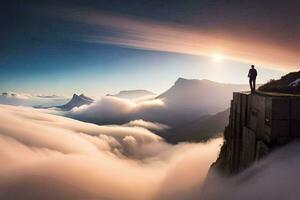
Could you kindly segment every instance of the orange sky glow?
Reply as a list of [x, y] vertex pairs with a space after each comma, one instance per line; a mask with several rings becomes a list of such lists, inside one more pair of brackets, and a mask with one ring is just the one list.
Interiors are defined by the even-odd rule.
[[238, 34], [234, 35], [223, 32], [204, 31], [196, 27], [192, 27], [178, 24], [164, 23], [145, 19], [135, 18], [131, 16], [117, 15], [103, 12], [88, 10], [79, 11], [71, 10], [58, 15], [64, 18], [82, 23], [90, 24], [112, 29], [119, 34], [108, 35], [96, 34], [86, 35], [82, 35], [82, 39], [89, 42], [98, 43], [104, 43], [118, 45], [133, 48], [178, 53], [213, 57], [217, 53], [221, 53], [224, 58], [253, 64], [262, 65], [267, 68], [283, 71], [288, 71], [299, 70], [300, 57], [298, 51], [292, 48], [290, 49], [285, 46], [281, 46], [274, 42], [253, 36]]

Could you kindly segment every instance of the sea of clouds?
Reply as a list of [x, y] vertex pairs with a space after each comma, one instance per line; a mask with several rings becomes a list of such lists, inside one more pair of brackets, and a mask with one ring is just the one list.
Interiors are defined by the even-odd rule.
[[230, 178], [223, 177], [211, 171], [208, 182], [205, 181], [211, 164], [215, 161], [218, 155], [222, 139], [216, 139], [206, 143], [183, 143], [176, 145], [166, 144], [163, 139], [151, 132], [148, 128], [167, 128], [159, 124], [143, 121], [135, 121], [122, 125], [100, 126], [46, 113], [46, 111], [30, 108], [0, 105], [0, 128], [0, 199], [44, 200], [72, 200], [85, 200], [89, 199], [98, 200], [110, 199], [119, 200], [188, 200], [249, 199], [298, 199], [300, 192], [297, 188], [300, 182], [300, 146], [297, 142], [277, 151], [262, 161], [257, 163], [241, 174]]
[[173, 199], [189, 193], [202, 184], [211, 163], [216, 159], [222, 139], [218, 139], [205, 144], [182, 144], [174, 146], [166, 143], [161, 138], [144, 127], [148, 126], [158, 128], [160, 124], [153, 124], [142, 121], [137, 121], [124, 125], [100, 126], [82, 122], [60, 116], [53, 115], [31, 108], [8, 106], [0, 105], [0, 115], [0, 161], [1, 165], [0, 172], [0, 199], [93, 199], [166, 199]]
[[152, 98], [150, 99], [136, 100], [132, 100], [126, 99], [110, 96], [106, 96], [89, 105], [85, 105], [78, 107], [76, 107], [71, 110], [67, 112], [63, 112], [62, 114], [68, 117], [74, 118], [83, 121], [90, 122], [98, 124], [122, 124], [134, 120], [142, 119], [148, 121], [155, 121], [163, 123], [169, 123], [173, 117], [171, 113], [168, 110], [167, 104], [161, 99], [156, 99]]

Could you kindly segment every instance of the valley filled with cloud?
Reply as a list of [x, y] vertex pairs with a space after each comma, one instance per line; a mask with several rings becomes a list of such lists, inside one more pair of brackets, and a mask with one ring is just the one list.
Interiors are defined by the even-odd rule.
[[146, 121], [140, 127], [138, 122], [122, 126], [113, 125], [109, 126], [99, 126], [41, 112], [32, 108], [8, 106], [1, 105], [0, 109], [2, 114], [0, 118], [0, 129], [1, 133], [0, 140], [1, 145], [0, 156], [1, 162], [0, 177], [0, 199], [15, 199], [19, 198], [26, 199], [159, 199], [166, 195], [173, 199], [177, 198], [176, 190], [181, 195], [189, 192], [202, 184], [211, 163], [216, 159], [222, 139], [218, 139], [205, 144], [181, 144], [175, 146], [165, 143], [163, 139], [144, 128]]
[[47, 200], [108, 200], [170, 200], [238, 200], [243, 199], [247, 200], [258, 199], [270, 200], [297, 199], [300, 194], [297, 189], [300, 178], [296, 172], [300, 166], [299, 159], [300, 152], [299, 140], [276, 150], [266, 157], [258, 161], [239, 174], [232, 176], [221, 174], [211, 167], [217, 161], [223, 142], [223, 132], [229, 118], [229, 103], [232, 98], [232, 92], [245, 89], [245, 85], [223, 84], [211, 81], [179, 78], [170, 89], [158, 96], [143, 90], [130, 90], [113, 95], [107, 95], [95, 100], [83, 94], [79, 95], [75, 94], [70, 98], [53, 95], [32, 95], [3, 92], [0, 101], [0, 164], [0, 199]]
[[[209, 170], [212, 163], [217, 159], [222, 141], [221, 137], [205, 143], [182, 143], [175, 145], [169, 144], [150, 130], [168, 128], [163, 125], [139, 120], [122, 125], [104, 125], [100, 126], [46, 113], [44, 110], [25, 107], [18, 107], [6, 105], [0, 105], [0, 129], [1, 133], [0, 140], [1, 147], [0, 154], [0, 199], [48, 200], [53, 199], [63, 200], [72, 199], [95, 199], [99, 200], [110, 199], [125, 199], [132, 200], [143, 199], [147, 200], [168, 199], [180, 200], [225, 199], [252, 199], [258, 196], [262, 199], [281, 199], [287, 198], [295, 199], [298, 194], [296, 188], [300, 180], [296, 172], [299, 166], [299, 144], [295, 143], [277, 151], [239, 175], [227, 178]], [[286, 185], [284, 180], [295, 183]]]
[[42, 0], [10, 0], [1, 3], [0, 72], [0, 200], [296, 200], [300, 199], [300, 131], [300, 73], [299, 68], [300, 38], [300, 0], [279, 1], [177, 0]]

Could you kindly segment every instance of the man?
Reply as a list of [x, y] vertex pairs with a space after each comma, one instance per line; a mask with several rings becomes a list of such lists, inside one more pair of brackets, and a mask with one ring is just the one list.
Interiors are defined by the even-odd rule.
[[251, 87], [251, 92], [253, 93], [255, 92], [255, 88], [256, 80], [257, 72], [255, 68], [254, 69], [254, 65], [252, 65], [250, 70], [249, 71], [248, 75], [249, 79], [250, 89]]

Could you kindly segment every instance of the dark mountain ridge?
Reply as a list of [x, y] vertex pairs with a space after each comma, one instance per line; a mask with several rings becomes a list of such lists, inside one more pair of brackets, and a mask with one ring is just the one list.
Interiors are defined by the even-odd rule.
[[75, 94], [73, 94], [73, 96], [71, 100], [67, 103], [63, 105], [59, 106], [56, 106], [56, 107], [66, 111], [73, 109], [75, 107], [79, 107], [83, 105], [88, 105], [94, 102], [94, 100], [92, 98], [88, 97], [83, 94], [79, 95]]
[[274, 79], [271, 80], [267, 83], [261, 86], [260, 86], [258, 90], [264, 92], [271, 92], [280, 93], [295, 94], [300, 95], [300, 71], [296, 72], [292, 72], [283, 76], [278, 80], [274, 80]]

